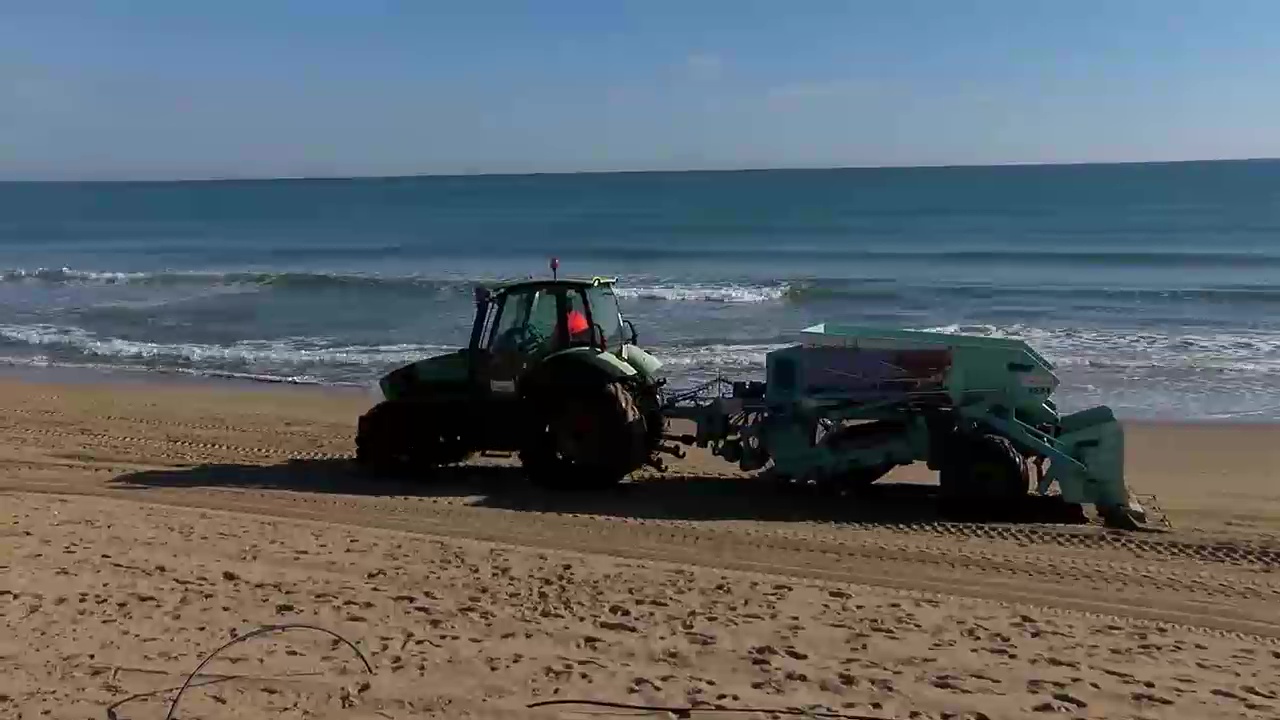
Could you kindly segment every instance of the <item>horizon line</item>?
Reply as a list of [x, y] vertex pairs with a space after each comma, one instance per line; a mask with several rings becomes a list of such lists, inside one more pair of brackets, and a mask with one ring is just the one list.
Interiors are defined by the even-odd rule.
[[1241, 157], [1227, 158], [1156, 160], [1080, 161], [1051, 162], [1015, 161], [1000, 163], [955, 163], [899, 165], [869, 165], [687, 168], [677, 169], [562, 170], [518, 172], [514, 171], [383, 174], [282, 176], [217, 176], [132, 179], [122, 178], [39, 179], [0, 179], [0, 184], [122, 184], [332, 181], [353, 180], [397, 180], [429, 178], [514, 177], [593, 175], [797, 172], [821, 172], [859, 170], [966, 169], [983, 168], [1104, 166], [1268, 162], [1280, 161], [1280, 157]]

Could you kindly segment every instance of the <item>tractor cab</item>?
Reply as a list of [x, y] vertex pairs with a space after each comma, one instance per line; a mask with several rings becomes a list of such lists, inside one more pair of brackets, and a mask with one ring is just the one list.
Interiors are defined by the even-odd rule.
[[613, 288], [614, 279], [594, 278], [590, 280], [532, 280], [506, 285], [494, 291], [479, 287], [476, 293], [477, 311], [470, 344], [472, 350], [486, 350], [496, 353], [517, 353], [538, 357], [575, 347], [593, 347], [603, 351], [619, 351], [623, 344], [634, 342], [634, 329], [622, 317]]
[[470, 342], [475, 379], [488, 385], [484, 389], [494, 393], [517, 393], [519, 380], [538, 364], [562, 353], [608, 354], [622, 362], [639, 348], [627, 351], [636, 341], [634, 326], [622, 318], [614, 290], [614, 279], [593, 278], [588, 280], [570, 279], [531, 280], [506, 285], [494, 291], [476, 289], [477, 309]]

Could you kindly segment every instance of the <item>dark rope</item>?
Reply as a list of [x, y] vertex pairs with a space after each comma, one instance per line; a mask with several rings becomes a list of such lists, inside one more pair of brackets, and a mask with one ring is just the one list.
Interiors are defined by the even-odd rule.
[[306, 629], [318, 631], [329, 635], [348, 646], [359, 657], [368, 673], [372, 676], [373, 672], [371, 665], [357, 646], [337, 633], [324, 627], [299, 623], [264, 626], [233, 639], [210, 653], [189, 675], [173, 699], [164, 720], [171, 720], [182, 695], [203, 667], [218, 654], [227, 648], [237, 643], [260, 635], [292, 629]]
[[[301, 623], [264, 626], [234, 638], [207, 655], [187, 677], [181, 686], [132, 695], [109, 706], [106, 712], [108, 720], [118, 720], [115, 710], [133, 700], [177, 690], [164, 719], [172, 720], [183, 693], [190, 687], [196, 687], [249, 677], [240, 675], [211, 676], [208, 680], [193, 683], [203, 667], [221, 652], [235, 644], [261, 635], [293, 629], [306, 629], [325, 633], [349, 647], [361, 661], [367, 673], [373, 674], [372, 666], [357, 646], [336, 632], [323, 627]], [[890, 720], [886, 717], [844, 713], [835, 711], [809, 710], [796, 708], [742, 707], [709, 706], [705, 707], [646, 705], [587, 699], [554, 699], [529, 703], [526, 707], [533, 708], [557, 705], [582, 705], [651, 712], [668, 712], [679, 718], [689, 718], [695, 713], [768, 713], [777, 715], [828, 718], [835, 720]]]

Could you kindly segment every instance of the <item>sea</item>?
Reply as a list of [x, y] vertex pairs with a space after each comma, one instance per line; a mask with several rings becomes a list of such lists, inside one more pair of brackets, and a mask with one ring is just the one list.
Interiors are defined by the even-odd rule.
[[761, 379], [766, 352], [796, 341], [796, 331], [819, 321], [1021, 338], [1052, 360], [1063, 383], [1054, 397], [1065, 411], [1105, 403], [1126, 419], [1280, 420], [1280, 160], [1134, 164], [461, 176], [160, 182], [0, 183], [0, 365], [368, 387], [391, 368], [467, 342], [474, 284], [549, 275], [548, 259], [558, 258], [563, 276], [618, 276], [623, 313], [636, 324], [640, 341], [663, 361], [671, 385], [686, 388], [713, 378]]

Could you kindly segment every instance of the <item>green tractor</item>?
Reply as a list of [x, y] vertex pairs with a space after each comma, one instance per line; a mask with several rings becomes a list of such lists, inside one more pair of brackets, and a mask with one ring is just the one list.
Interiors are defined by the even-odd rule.
[[642, 466], [661, 464], [657, 457], [665, 427], [662, 409], [662, 381], [655, 375], [662, 364], [636, 345], [635, 325], [622, 317], [614, 290], [615, 278], [561, 279], [554, 274], [559, 264], [552, 260], [553, 278], [527, 280], [475, 290], [476, 309], [468, 347], [405, 365], [385, 375], [379, 383], [383, 399], [358, 419], [356, 462], [377, 473], [404, 475], [464, 461], [475, 452], [515, 452], [531, 482], [551, 488], [587, 488], [614, 484]]

